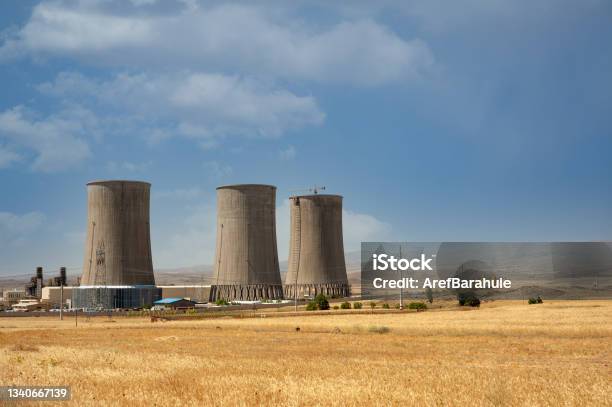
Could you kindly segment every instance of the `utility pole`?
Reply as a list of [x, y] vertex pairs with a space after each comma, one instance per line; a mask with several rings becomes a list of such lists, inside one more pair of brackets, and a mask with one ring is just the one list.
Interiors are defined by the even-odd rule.
[[75, 327], [78, 327], [78, 308], [75, 308]]
[[63, 320], [63, 308], [64, 304], [63, 297], [63, 282], [60, 286], [60, 320]]
[[[400, 285], [400, 304], [399, 309], [402, 310], [404, 309], [403, 302], [403, 288], [402, 288], [404, 283], [403, 278], [403, 270], [400, 269], [400, 276], [402, 281]], [[401, 260], [402, 256], [402, 247], [400, 242], [399, 253], [399, 257]]]

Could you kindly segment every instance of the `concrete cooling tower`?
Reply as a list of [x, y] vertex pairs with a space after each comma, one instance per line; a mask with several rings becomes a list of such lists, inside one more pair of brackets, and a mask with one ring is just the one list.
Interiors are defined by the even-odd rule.
[[88, 183], [88, 217], [83, 270], [81, 286], [118, 286], [155, 285], [153, 270], [149, 221], [150, 184], [145, 182], [131, 181], [99, 181]]
[[347, 277], [344, 254], [342, 224], [342, 197], [337, 195], [317, 195], [312, 195], [291, 197], [291, 219], [290, 246], [288, 270], [285, 280], [284, 293], [286, 298], [295, 298], [297, 288], [297, 297], [312, 296], [322, 293], [328, 296], [335, 296], [346, 297], [350, 295], [350, 289]]
[[214, 273], [215, 284], [211, 288], [210, 300], [215, 302], [217, 299], [238, 300], [282, 299], [283, 295], [278, 258], [275, 219], [275, 196], [276, 190], [275, 186], [246, 184], [217, 187], [217, 228]]

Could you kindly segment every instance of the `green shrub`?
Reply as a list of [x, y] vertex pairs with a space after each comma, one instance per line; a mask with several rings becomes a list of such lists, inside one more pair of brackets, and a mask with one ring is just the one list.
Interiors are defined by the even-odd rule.
[[543, 302], [542, 298], [539, 295], [537, 298], [533, 298], [533, 297], [528, 299], [528, 304], [542, 304]]
[[383, 309], [390, 309], [390, 307], [388, 303], [384, 303], [382, 306]]
[[371, 308], [372, 309], [376, 308], [377, 304], [378, 303], [371, 301], [373, 302], [369, 302], [369, 305]]
[[459, 293], [458, 296], [458, 301], [460, 306], [466, 306], [479, 307], [480, 305], [480, 300], [475, 294], [471, 293]]
[[315, 297], [314, 301], [317, 305], [319, 310], [329, 310], [330, 308], [329, 302], [324, 294], [319, 294]]
[[353, 308], [356, 309], [362, 309], [363, 305], [361, 302], [356, 302], [354, 303], [353, 304]]
[[465, 301], [465, 305], [468, 306], [475, 307], [479, 307], [481, 303], [480, 299], [476, 297], [470, 297]]
[[425, 303], [421, 302], [411, 302], [408, 307], [410, 309], [423, 310], [427, 309], [427, 305]]
[[335, 310], [339, 309], [340, 307], [338, 305], [334, 305], [333, 308]]
[[342, 308], [340, 309], [350, 309], [351, 307], [351, 303], [350, 303], [346, 301], [342, 303], [340, 307]]
[[309, 311], [314, 311], [318, 309], [318, 306], [316, 302], [314, 301], [310, 301], [306, 306], [306, 310]]
[[229, 302], [226, 300], [222, 298], [219, 298], [215, 303], [216, 305], [223, 306], [229, 305]]

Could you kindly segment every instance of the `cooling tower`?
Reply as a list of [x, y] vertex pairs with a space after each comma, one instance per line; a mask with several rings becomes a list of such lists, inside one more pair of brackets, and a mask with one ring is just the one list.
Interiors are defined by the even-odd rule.
[[337, 195], [309, 195], [291, 197], [291, 221], [290, 244], [288, 271], [285, 281], [284, 292], [286, 298], [295, 298], [297, 289], [297, 297], [312, 296], [322, 293], [328, 296], [335, 296], [346, 297], [350, 295], [350, 289], [347, 277], [344, 254], [342, 226], [342, 197]]
[[81, 286], [118, 286], [155, 285], [152, 263], [149, 218], [150, 183], [135, 181], [98, 181], [88, 183], [88, 222]]
[[215, 302], [217, 299], [238, 300], [281, 299], [283, 294], [278, 259], [275, 220], [275, 187], [267, 185], [231, 185], [217, 188], [217, 229], [214, 271], [215, 284], [211, 288], [210, 300]]

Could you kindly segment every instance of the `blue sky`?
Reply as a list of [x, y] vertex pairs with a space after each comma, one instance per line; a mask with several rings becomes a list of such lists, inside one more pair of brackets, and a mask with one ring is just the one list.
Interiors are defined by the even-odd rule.
[[214, 248], [215, 186], [231, 183], [266, 183], [278, 186], [278, 235], [280, 256], [285, 259], [288, 245], [288, 213], [286, 198], [296, 189], [325, 184], [330, 192], [344, 195], [346, 250], [357, 250], [361, 240], [446, 241], [519, 241], [612, 240], [612, 3], [605, 1], [536, 0], [530, 3], [500, 0], [363, 2], [329, 6], [328, 2], [235, 2], [230, 5], [219, 2], [134, 0], [130, 1], [17, 1], [0, 3], [0, 253], [0, 275], [28, 274], [37, 264], [53, 269], [65, 264], [77, 273], [82, 261], [86, 213], [86, 182], [96, 179], [137, 179], [152, 182], [151, 221], [155, 268], [210, 264]]

